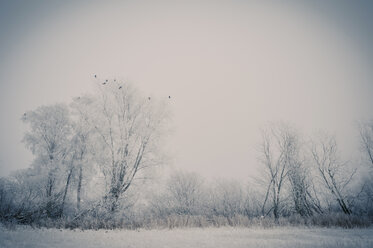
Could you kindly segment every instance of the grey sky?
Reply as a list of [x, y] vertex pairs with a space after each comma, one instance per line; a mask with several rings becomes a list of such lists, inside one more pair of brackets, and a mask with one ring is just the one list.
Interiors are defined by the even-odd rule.
[[373, 118], [373, 84], [372, 79], [373, 47], [373, 4], [369, 1], [267, 1], [159, 1], [65, 1], [0, 1], [0, 176], [8, 175], [10, 171], [28, 166], [32, 157], [20, 141], [25, 130], [20, 118], [25, 111], [33, 109], [40, 105], [68, 101], [73, 97], [92, 90], [92, 75], [130, 80], [145, 93], [161, 97], [171, 95], [175, 132], [170, 139], [169, 145], [174, 155], [173, 166], [199, 172], [206, 176], [212, 171], [213, 176], [246, 178], [253, 173], [257, 155], [255, 148], [259, 141], [259, 128], [269, 121], [288, 121], [306, 134], [318, 129], [324, 129], [336, 134], [342, 148], [347, 153], [356, 148], [355, 121]]

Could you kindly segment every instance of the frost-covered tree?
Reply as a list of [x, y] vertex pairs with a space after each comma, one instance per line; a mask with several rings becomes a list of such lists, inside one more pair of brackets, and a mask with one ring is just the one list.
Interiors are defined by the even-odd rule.
[[110, 81], [104, 85], [99, 84], [98, 93], [88, 99], [84, 99], [86, 102], [86, 111], [81, 113], [86, 126], [91, 130], [90, 139], [93, 144], [93, 150], [95, 162], [99, 166], [104, 177], [106, 186], [103, 198], [105, 207], [112, 212], [117, 210], [122, 196], [128, 189], [138, 174], [141, 170], [159, 163], [160, 154], [158, 150], [167, 117], [167, 110], [166, 105], [159, 102], [152, 98], [151, 100], [143, 96], [134, 88], [130, 84], [114, 81]]
[[211, 200], [210, 205], [211, 210], [214, 215], [226, 217], [228, 221], [231, 225], [231, 219], [236, 215], [248, 215], [249, 210], [248, 207], [248, 200], [247, 195], [241, 184], [236, 181], [228, 180], [218, 180], [214, 186], [211, 190], [212, 191], [210, 195]]
[[361, 145], [363, 152], [366, 156], [368, 159], [369, 163], [373, 168], [373, 121], [369, 121], [371, 122], [364, 122], [360, 123], [359, 128], [360, 135]]
[[[67, 158], [69, 153], [69, 139], [71, 135], [71, 124], [69, 118], [69, 112], [67, 106], [60, 104], [48, 106], [42, 106], [33, 111], [26, 112], [22, 118], [25, 123], [29, 125], [29, 129], [24, 136], [23, 141], [31, 151], [35, 157], [32, 168], [43, 180], [43, 185], [46, 202], [45, 210], [48, 216], [52, 217], [59, 213], [59, 200], [63, 194], [60, 189], [61, 179], [66, 173]], [[67, 187], [69, 184], [69, 176], [68, 174]]]
[[318, 139], [312, 142], [311, 151], [313, 159], [314, 164], [316, 168], [325, 188], [335, 199], [342, 211], [346, 214], [351, 214], [352, 212], [348, 202], [348, 186], [352, 179], [355, 174], [356, 170], [349, 168], [348, 163], [342, 162], [339, 157], [338, 152], [337, 143], [334, 137], [326, 134], [321, 134]]
[[269, 198], [270, 200], [270, 212], [271, 210], [276, 221], [280, 215], [280, 206], [283, 194], [283, 188], [289, 172], [289, 165], [288, 160], [293, 144], [293, 137], [291, 136], [287, 126], [282, 124], [277, 126], [273, 125], [262, 133], [261, 156], [260, 160], [264, 166], [267, 179], [267, 189], [265, 195], [262, 211], [262, 214], [265, 215], [264, 210]]
[[[262, 132], [263, 140], [261, 148], [261, 161], [264, 165], [267, 182], [266, 190], [262, 210], [262, 215], [266, 215], [265, 209], [267, 204], [271, 202], [269, 210], [272, 211], [274, 218], [278, 220], [280, 213], [280, 209], [287, 207], [290, 212], [294, 211], [302, 216], [309, 216], [315, 212], [320, 212], [321, 210], [317, 203], [317, 199], [315, 195], [310, 193], [312, 192], [312, 181], [310, 178], [310, 172], [307, 167], [305, 161], [306, 161], [302, 142], [299, 134], [288, 124], [280, 123], [270, 125], [270, 127]], [[285, 206], [281, 201], [289, 195], [293, 202], [292, 206], [293, 210], [289, 209], [289, 206]]]
[[91, 135], [93, 131], [92, 126], [88, 121], [88, 117], [90, 112], [90, 108], [91, 98], [87, 97], [78, 97], [73, 99], [73, 101], [70, 105], [71, 110], [72, 114], [72, 120], [73, 136], [71, 140], [72, 150], [74, 160], [76, 188], [76, 207], [78, 211], [81, 209], [82, 194], [83, 180], [93, 176], [94, 167], [92, 159], [92, 145]]
[[168, 181], [166, 189], [166, 193], [168, 197], [168, 202], [170, 203], [172, 210], [178, 214], [188, 215], [195, 214], [199, 210], [200, 210], [203, 191], [203, 180], [198, 174], [194, 173], [181, 172], [177, 172], [172, 174]]
[[360, 148], [362, 153], [363, 159], [363, 164], [366, 165], [363, 169], [364, 172], [361, 179], [361, 193], [359, 196], [360, 210], [372, 216], [373, 214], [373, 120], [370, 121], [360, 122], [358, 128], [360, 135]]
[[308, 165], [308, 162], [306, 156], [304, 142], [302, 142], [300, 134], [293, 129], [288, 128], [284, 130], [289, 138], [289, 143], [285, 153], [285, 160], [288, 165], [288, 169], [289, 189], [291, 197], [293, 201], [293, 205], [294, 211], [298, 214], [302, 216], [311, 216], [314, 212], [321, 213], [322, 211], [316, 194], [315, 194], [311, 171]]

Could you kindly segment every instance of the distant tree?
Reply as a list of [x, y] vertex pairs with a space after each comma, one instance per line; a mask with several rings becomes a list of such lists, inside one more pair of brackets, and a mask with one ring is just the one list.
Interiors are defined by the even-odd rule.
[[[46, 198], [45, 190], [45, 186], [47, 181], [46, 175], [40, 171], [40, 167], [36, 166], [32, 166], [32, 167], [17, 171], [13, 173], [8, 180], [11, 187], [7, 190], [6, 194], [11, 197], [13, 204], [12, 210], [8, 212], [8, 216], [12, 217], [21, 223], [31, 223], [31, 222], [47, 215], [46, 208], [46, 203], [49, 199]], [[34, 160], [34, 164], [31, 165], [37, 165], [38, 160]], [[53, 201], [54, 205], [58, 208], [57, 202]], [[57, 211], [54, 212], [57, 214]]]
[[260, 159], [264, 166], [267, 177], [267, 189], [266, 191], [262, 209], [262, 214], [265, 215], [264, 210], [269, 198], [271, 198], [271, 206], [270, 208], [276, 221], [280, 215], [280, 208], [282, 192], [285, 182], [288, 177], [289, 167], [288, 158], [289, 160], [289, 153], [293, 145], [293, 138], [288, 131], [288, 126], [281, 124], [279, 125], [272, 125], [266, 130], [262, 130], [262, 142], [260, 151], [261, 155]]
[[19, 207], [22, 204], [17, 204], [15, 200], [19, 197], [14, 197], [19, 195], [17, 193], [18, 190], [16, 184], [10, 180], [6, 178], [0, 178], [0, 221], [6, 221], [15, 216], [18, 211]]
[[282, 197], [284, 200], [289, 193], [293, 201], [294, 211], [302, 216], [309, 216], [316, 212], [321, 212], [321, 207], [317, 204], [317, 200], [312, 192], [312, 180], [310, 179], [309, 172], [306, 166], [305, 159], [303, 152], [303, 146], [301, 142], [299, 134], [287, 124], [281, 123], [270, 125], [268, 129], [264, 130], [262, 134], [263, 139], [260, 151], [261, 155], [260, 159], [264, 166], [267, 183], [264, 200], [262, 207], [262, 215], [269, 213], [265, 211], [267, 203], [271, 198], [270, 212], [271, 210], [276, 221], [280, 214], [280, 209], [286, 206], [281, 207]]
[[359, 196], [360, 203], [360, 207], [363, 211], [371, 216], [373, 215], [373, 156], [373, 121], [367, 121], [365, 122], [360, 122], [358, 128], [359, 128], [361, 147], [360, 147], [364, 158], [367, 159], [363, 161], [368, 165], [368, 167], [363, 176], [361, 182], [362, 187], [361, 193]]
[[334, 198], [344, 213], [348, 215], [352, 213], [351, 209], [348, 203], [347, 191], [347, 187], [355, 174], [356, 170], [351, 170], [347, 165], [347, 163], [341, 161], [338, 154], [338, 150], [336, 141], [334, 137], [326, 134], [322, 134], [317, 140], [312, 142], [311, 149], [314, 164], [316, 167], [319, 175], [325, 187]]
[[371, 166], [373, 167], [373, 121], [369, 121], [371, 122], [361, 122], [359, 126], [359, 128], [361, 143], [364, 154], [366, 154], [367, 157]]
[[283, 129], [287, 134], [289, 141], [288, 147], [285, 152], [286, 162], [288, 165], [288, 177], [290, 185], [290, 192], [294, 205], [294, 209], [296, 213], [302, 216], [311, 216], [314, 212], [321, 213], [322, 210], [314, 190], [313, 191], [314, 187], [312, 179], [311, 170], [308, 168], [306, 155], [304, 149], [305, 148], [299, 134], [294, 130], [287, 128], [288, 129]]
[[247, 195], [241, 184], [236, 181], [218, 180], [216, 184], [212, 189], [211, 197], [211, 205], [210, 207], [214, 215], [221, 216], [227, 218], [228, 223], [232, 225], [232, 218], [236, 215], [248, 215], [248, 200]]
[[189, 215], [196, 214], [197, 210], [201, 207], [201, 199], [203, 192], [202, 186], [203, 184], [203, 179], [199, 175], [195, 173], [181, 172], [177, 172], [171, 175], [167, 183], [166, 189], [166, 193], [169, 199], [168, 202], [173, 210], [172, 211], [178, 214]]

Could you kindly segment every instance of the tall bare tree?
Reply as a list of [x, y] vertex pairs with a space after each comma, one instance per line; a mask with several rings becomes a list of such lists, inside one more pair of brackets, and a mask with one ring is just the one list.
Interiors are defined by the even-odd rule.
[[347, 163], [341, 161], [339, 157], [338, 152], [337, 143], [334, 137], [326, 134], [322, 134], [317, 141], [313, 141], [311, 147], [311, 151], [314, 163], [325, 187], [331, 194], [333, 196], [343, 212], [348, 215], [352, 213], [347, 200], [346, 189], [348, 185], [351, 181], [356, 171], [348, 168]]
[[293, 138], [288, 131], [288, 126], [282, 125], [272, 125], [266, 130], [262, 131], [261, 157], [261, 161], [265, 167], [268, 183], [262, 210], [262, 214], [265, 215], [264, 211], [269, 198], [271, 198], [271, 205], [270, 209], [272, 212], [275, 219], [277, 220], [280, 215], [280, 206], [283, 187], [287, 178], [289, 169], [288, 162], [289, 155], [288, 153], [292, 146]]
[[[88, 157], [91, 157], [89, 153], [90, 147], [92, 146], [91, 135], [93, 131], [92, 126], [89, 122], [89, 114], [93, 112], [90, 109], [92, 101], [92, 97], [76, 97], [70, 105], [72, 112], [72, 124], [74, 135], [71, 142], [74, 155], [75, 159], [75, 168], [77, 176], [76, 181], [77, 179], [76, 194], [77, 194], [76, 207], [79, 212], [81, 206], [82, 196], [81, 198], [83, 182], [84, 171], [88, 169], [93, 169], [92, 161], [89, 161]], [[90, 166], [87, 165], [90, 163]]]
[[93, 130], [92, 137], [96, 147], [95, 152], [96, 160], [100, 167], [106, 179], [107, 191], [104, 197], [104, 201], [107, 208], [113, 212], [118, 209], [120, 197], [128, 190], [136, 176], [142, 169], [152, 166], [158, 162], [159, 154], [157, 150], [159, 143], [164, 125], [167, 119], [167, 106], [158, 102], [154, 99], [150, 100], [144, 97], [129, 84], [115, 81], [110, 81], [104, 85], [99, 84], [98, 94], [90, 99], [89, 103], [90, 109], [83, 118], [91, 128]]
[[[302, 216], [309, 216], [316, 212], [321, 212], [321, 208], [317, 203], [317, 198], [311, 193], [312, 185], [312, 181], [310, 178], [303, 149], [303, 143], [299, 135], [294, 128], [287, 124], [282, 123], [273, 124], [266, 130], [262, 132], [263, 138], [263, 142], [261, 148], [262, 155], [261, 160], [265, 166], [267, 175], [267, 187], [262, 208], [262, 215], [266, 215], [265, 211], [267, 202], [271, 198], [272, 204], [270, 208], [276, 220], [279, 218], [281, 201], [281, 197], [290, 196], [294, 203], [292, 212], [294, 211]], [[286, 186], [286, 191], [284, 192], [284, 186]]]
[[69, 112], [67, 106], [60, 104], [49, 106], [43, 106], [38, 108], [34, 111], [27, 112], [23, 115], [22, 119], [25, 123], [29, 124], [30, 130], [25, 133], [23, 141], [26, 145], [36, 157], [32, 165], [34, 170], [37, 170], [41, 174], [46, 174], [45, 191], [47, 201], [46, 206], [47, 216], [52, 217], [57, 214], [55, 210], [59, 208], [56, 200], [60, 197], [62, 192], [59, 190], [58, 185], [61, 177], [65, 171], [66, 160], [69, 148], [68, 142], [71, 134], [71, 124], [69, 118]]

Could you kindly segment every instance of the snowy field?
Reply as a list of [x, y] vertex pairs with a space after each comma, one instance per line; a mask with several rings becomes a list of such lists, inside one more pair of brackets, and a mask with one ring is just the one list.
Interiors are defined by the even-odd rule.
[[287, 227], [267, 229], [253, 228], [218, 228], [196, 229], [154, 230], [141, 230], [137, 231], [121, 230], [111, 230], [107, 231], [103, 230], [96, 231], [90, 230], [86, 231], [76, 230], [42, 229], [33, 229], [29, 227], [18, 227], [14, 230], [7, 230], [0, 226], [0, 248], [10, 247], [14, 248], [19, 247], [36, 247], [40, 248], [45, 247], [51, 248], [56, 247], [84, 247], [88, 248], [99, 247], [123, 247], [121, 248], [132, 247], [140, 248], [150, 247], [154, 248], [163, 247], [178, 247], [182, 248], [187, 247], [200, 248], [209, 247], [213, 248], [240, 247], [313, 247], [373, 247], [373, 229], [336, 229]]

